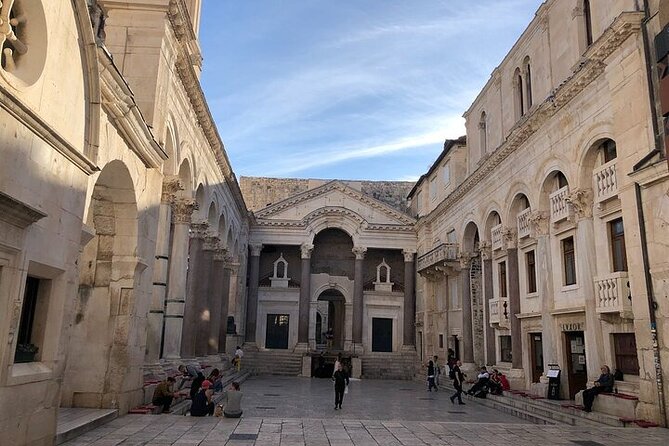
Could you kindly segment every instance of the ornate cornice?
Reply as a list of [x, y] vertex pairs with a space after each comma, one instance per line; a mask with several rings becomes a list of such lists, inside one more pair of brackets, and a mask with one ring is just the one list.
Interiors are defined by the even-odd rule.
[[408, 215], [396, 210], [382, 202], [364, 194], [339, 181], [335, 180], [313, 189], [301, 193], [272, 205], [261, 210], [256, 213], [257, 218], [267, 218], [280, 212], [286, 209], [315, 198], [335, 190], [339, 191], [350, 197], [367, 205], [397, 220], [403, 224], [408, 225], [414, 224], [416, 220]]
[[585, 53], [582, 61], [568, 78], [552, 91], [548, 97], [528, 114], [516, 123], [503, 143], [459, 186], [429, 214], [419, 219], [418, 226], [432, 222], [461, 199], [476, 186], [485, 179], [505, 160], [520, 147], [568, 103], [604, 72], [606, 65], [605, 60], [626, 40], [640, 29], [643, 13], [633, 12], [624, 12], [617, 17], [613, 23]]

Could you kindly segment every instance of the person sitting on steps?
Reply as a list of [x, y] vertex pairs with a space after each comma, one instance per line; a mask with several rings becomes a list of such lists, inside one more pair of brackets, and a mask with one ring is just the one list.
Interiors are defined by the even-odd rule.
[[190, 411], [191, 416], [196, 417], [203, 417], [208, 415], [210, 416], [214, 414], [215, 405], [212, 401], [213, 389], [211, 389], [211, 382], [205, 379], [201, 384], [199, 391], [195, 395], [192, 400]]
[[595, 381], [593, 387], [590, 388], [583, 391], [583, 399], [584, 411], [591, 412], [595, 397], [599, 394], [612, 392], [614, 383], [614, 379], [609, 367], [607, 365], [603, 365], [600, 369], [601, 373], [600, 377]]
[[173, 389], [175, 382], [175, 377], [167, 377], [165, 380], [158, 384], [154, 391], [152, 399], [152, 404], [161, 408], [161, 413], [170, 413], [170, 407], [174, 398], [179, 397], [179, 392], [175, 392]]
[[239, 418], [242, 416], [243, 412], [241, 408], [241, 402], [243, 394], [240, 390], [240, 386], [238, 382], [232, 382], [228, 390], [224, 393], [224, 397], [219, 406], [223, 406], [223, 401], [226, 401], [223, 410], [223, 416], [227, 418]]
[[475, 395], [479, 392], [485, 389], [489, 381], [490, 377], [486, 367], [484, 366], [480, 368], [480, 372], [477, 376], [477, 380], [475, 384], [466, 392], [470, 395]]

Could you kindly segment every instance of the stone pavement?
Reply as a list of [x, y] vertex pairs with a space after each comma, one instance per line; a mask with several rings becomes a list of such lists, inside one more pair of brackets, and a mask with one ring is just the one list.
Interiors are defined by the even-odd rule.
[[345, 397], [342, 411], [333, 411], [332, 385], [328, 380], [276, 377], [255, 377], [244, 383], [244, 417], [240, 420], [209, 418], [195, 418], [172, 415], [130, 415], [115, 420], [65, 444], [69, 446], [194, 445], [204, 446], [225, 445], [331, 446], [412, 445], [469, 445], [532, 446], [555, 445], [608, 446], [669, 444], [669, 429], [580, 428], [568, 426], [544, 426], [528, 424], [512, 416], [472, 403], [463, 406], [451, 405], [445, 392], [429, 393], [418, 383], [402, 381], [359, 381], [353, 383], [349, 393]]

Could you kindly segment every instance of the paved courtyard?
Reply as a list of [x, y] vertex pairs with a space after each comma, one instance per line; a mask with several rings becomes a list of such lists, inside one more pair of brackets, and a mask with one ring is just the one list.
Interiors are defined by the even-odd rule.
[[471, 402], [463, 406], [451, 405], [446, 392], [427, 392], [420, 383], [401, 381], [357, 381], [351, 383], [350, 392], [345, 397], [342, 411], [334, 411], [332, 385], [328, 380], [285, 377], [255, 377], [242, 384], [244, 416], [241, 420], [210, 418], [199, 419], [173, 415], [127, 415], [64, 444], [69, 446], [190, 445], [208, 446], [221, 445], [341, 446], [348, 445], [362, 446], [427, 445], [498, 445], [529, 446], [558, 445], [606, 446], [669, 444], [669, 430], [661, 429], [581, 428], [566, 426], [542, 426], [530, 424], [517, 418]]

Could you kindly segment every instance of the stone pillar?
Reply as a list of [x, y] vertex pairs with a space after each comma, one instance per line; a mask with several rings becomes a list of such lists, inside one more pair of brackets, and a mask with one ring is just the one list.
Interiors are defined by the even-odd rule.
[[403, 317], [404, 321], [403, 332], [403, 348], [408, 349], [415, 350], [415, 324], [416, 306], [415, 285], [414, 287], [415, 274], [414, 251], [403, 250], [404, 260], [404, 308]]
[[463, 364], [473, 364], [474, 357], [473, 344], [473, 329], [470, 282], [471, 253], [462, 253], [459, 258], [461, 270], [460, 273], [460, 289], [462, 300], [462, 330], [463, 340], [462, 359]]
[[494, 298], [493, 284], [492, 254], [490, 242], [481, 242], [480, 247], [481, 255], [483, 266], [483, 279], [484, 301], [484, 319], [485, 341], [486, 346], [485, 351], [486, 365], [492, 365], [496, 364], [495, 333], [494, 329], [490, 326], [490, 308], [489, 301]]
[[159, 212], [158, 227], [154, 268], [152, 298], [151, 305], [147, 319], [147, 333], [145, 362], [149, 364], [157, 363], [161, 355], [163, 340], [163, 329], [165, 310], [165, 303], [167, 295], [167, 287], [169, 268], [169, 258], [171, 222], [171, 206], [176, 198], [175, 193], [183, 188], [178, 178], [174, 176], [166, 176], [163, 181], [161, 201]]
[[202, 307], [201, 299], [205, 298], [206, 282], [206, 278], [202, 276], [203, 263], [204, 257], [203, 251], [209, 223], [203, 222], [191, 224], [188, 269], [186, 301], [184, 311], [184, 322], [181, 346], [181, 356], [187, 358], [194, 357], [196, 353], [196, 345], [198, 337], [200, 311]]
[[516, 315], [520, 313], [520, 295], [519, 280], [518, 257], [518, 250], [514, 247], [507, 246], [507, 262], [508, 266], [507, 273], [508, 280], [509, 318], [511, 333], [512, 368], [518, 369], [522, 369], [522, 340], [520, 320]]
[[311, 291], [310, 287], [311, 271], [311, 253], [313, 249], [313, 245], [307, 244], [301, 244], [301, 279], [300, 286], [299, 309], [298, 336], [298, 343], [295, 349], [297, 351], [306, 351], [310, 348], [308, 344], [309, 340], [310, 310], [310, 295]]
[[208, 296], [209, 316], [209, 329], [207, 345], [207, 354], [217, 354], [220, 350], [220, 326], [227, 324], [222, 315], [223, 301], [227, 300], [227, 289], [225, 288], [226, 262], [226, 249], [217, 245], [213, 251], [211, 271], [209, 278], [209, 291]]
[[367, 247], [354, 247], [352, 251], [355, 255], [354, 276], [353, 319], [353, 348], [354, 352], [362, 352], [363, 348], [362, 344], [363, 322], [363, 313], [364, 309], [363, 296], [364, 266], [364, 259]]
[[553, 284], [552, 263], [549, 230], [549, 217], [547, 212], [535, 211], [530, 216], [530, 220], [531, 236], [537, 240], [536, 251], [536, 269], [538, 290], [541, 301], [542, 321], [542, 347], [544, 362], [544, 375], [548, 369], [547, 364], [558, 364], [557, 342], [556, 342], [554, 321], [550, 311], [553, 310], [553, 295], [554, 291]]
[[219, 240], [217, 237], [206, 235], [202, 251], [202, 262], [198, 272], [198, 276], [202, 282], [201, 294], [197, 298], [197, 326], [195, 356], [206, 356], [209, 351], [209, 343], [213, 341], [210, 337], [211, 332], [212, 314], [212, 310], [215, 306], [220, 308], [220, 304], [214, 293], [214, 289], [212, 286], [214, 272], [213, 267], [215, 251], [218, 249]]
[[260, 254], [262, 250], [262, 244], [254, 244], [250, 246], [251, 254], [249, 262], [249, 289], [247, 302], [245, 336], [245, 343], [251, 344], [255, 344], [256, 340], [257, 311], [257, 307], [259, 280]]
[[223, 275], [220, 293], [220, 320], [218, 338], [219, 352], [223, 353], [227, 353], [227, 319], [230, 313], [229, 309], [231, 300], [235, 298], [231, 293], [232, 276], [239, 266], [239, 264], [234, 262], [233, 256], [226, 256], [224, 259]]
[[192, 199], [176, 199], [172, 206], [172, 218], [173, 226], [172, 243], [170, 255], [167, 297], [165, 308], [165, 331], [163, 347], [163, 358], [180, 358], [184, 317], [184, 309], [186, 297], [186, 291], [189, 243], [189, 229], [193, 211], [197, 209], [197, 203]]
[[594, 229], [592, 214], [592, 194], [590, 190], [576, 189], [568, 196], [567, 200], [577, 224], [575, 241], [577, 274], [577, 282], [585, 297], [585, 312], [586, 326], [585, 330], [586, 362], [589, 382], [599, 377], [601, 364], [604, 364], [604, 339], [599, 316], [596, 310], [596, 296], [594, 284], [594, 278], [596, 274], [596, 259]]

